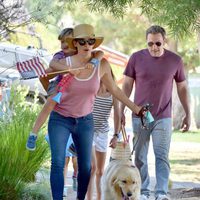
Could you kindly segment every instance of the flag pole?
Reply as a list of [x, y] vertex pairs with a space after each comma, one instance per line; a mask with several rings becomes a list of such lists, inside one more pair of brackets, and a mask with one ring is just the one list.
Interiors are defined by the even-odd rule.
[[72, 72], [76, 70], [80, 70], [87, 69], [85, 67], [81, 67], [79, 68], [73, 68], [65, 70], [57, 71], [54, 72], [50, 72], [43, 76], [59, 75], [61, 74], [70, 73], [72, 70]]

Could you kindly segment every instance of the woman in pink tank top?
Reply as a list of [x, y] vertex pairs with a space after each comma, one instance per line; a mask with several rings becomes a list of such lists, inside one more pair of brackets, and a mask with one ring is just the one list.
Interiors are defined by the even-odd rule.
[[[51, 149], [51, 171], [50, 180], [53, 200], [62, 200], [64, 184], [63, 170], [65, 161], [65, 149], [70, 134], [71, 134], [76, 148], [78, 161], [78, 179], [77, 200], [84, 200], [90, 178], [92, 145], [93, 139], [93, 118], [92, 113], [95, 96], [99, 88], [100, 80], [102, 81], [111, 94], [124, 104], [128, 106], [132, 111], [138, 115], [143, 115], [142, 109], [129, 100], [113, 80], [109, 63], [106, 59], [102, 59], [97, 68], [81, 70], [79, 74], [70, 82], [70, 86], [66, 90], [62, 92], [62, 96], [59, 103], [52, 112], [49, 119], [48, 128], [49, 137]], [[65, 39], [70, 48], [77, 50], [78, 53], [70, 58], [71, 60], [72, 68], [79, 68], [84, 66], [92, 57], [92, 50], [98, 47], [103, 42], [103, 37], [95, 37], [93, 26], [86, 24], [79, 24], [74, 29], [73, 37]]]

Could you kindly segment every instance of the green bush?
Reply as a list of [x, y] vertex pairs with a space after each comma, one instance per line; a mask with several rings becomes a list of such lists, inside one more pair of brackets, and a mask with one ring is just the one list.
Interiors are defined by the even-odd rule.
[[50, 200], [51, 198], [50, 187], [49, 182], [45, 181], [47, 182], [37, 183], [31, 183], [27, 185], [26, 186], [23, 191], [21, 195], [21, 199], [24, 200]]
[[48, 157], [48, 146], [44, 139], [44, 134], [40, 133], [37, 142], [37, 149], [33, 152], [28, 151], [25, 146], [30, 131], [36, 118], [38, 113], [41, 108], [37, 103], [36, 97], [34, 103], [27, 103], [25, 100], [28, 90], [19, 86], [11, 90], [11, 95], [10, 99], [9, 106], [4, 114], [4, 116], [0, 121], [0, 186], [0, 199], [6, 200], [9, 199], [15, 200], [19, 199], [20, 193], [28, 182], [34, 181], [35, 174], [41, 167], [41, 166]]

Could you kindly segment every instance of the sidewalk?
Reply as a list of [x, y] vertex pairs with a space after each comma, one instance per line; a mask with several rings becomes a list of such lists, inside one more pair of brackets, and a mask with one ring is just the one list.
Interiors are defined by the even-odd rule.
[[[188, 182], [172, 182], [172, 187], [169, 191], [172, 200], [180, 200], [178, 199], [187, 200], [200, 200], [200, 183], [197, 183], [189, 182], [189, 179]], [[151, 191], [153, 191], [154, 191], [154, 187], [156, 182], [155, 178], [155, 174], [154, 161], [155, 161], [153, 153], [152, 145], [150, 145], [149, 154], [149, 173], [151, 177], [151, 183], [150, 188], [151, 186]], [[76, 198], [76, 194], [77, 193], [72, 190], [72, 168], [71, 163], [69, 167], [68, 178], [68, 187], [69, 185], [68, 196], [63, 200], [75, 200]], [[187, 143], [178, 143], [172, 142], [171, 146], [171, 150], [172, 152], [174, 148], [180, 148], [181, 151], [183, 147], [184, 148], [187, 147], [187, 149], [192, 148], [190, 149], [194, 148], [200, 152], [200, 145], [198, 145], [194, 143], [191, 144], [186, 142]], [[106, 166], [107, 166], [109, 157], [110, 157], [110, 147], [107, 156]], [[152, 193], [150, 199], [150, 200], [154, 200], [155, 199], [153, 193], [153, 192]], [[94, 192], [94, 195], [93, 200], [96, 200], [96, 195]]]
[[[188, 181], [176, 181], [172, 180], [172, 185], [170, 191], [169, 189], [169, 193], [170, 195], [172, 200], [200, 200], [200, 182], [194, 183], [188, 178]], [[200, 152], [200, 147], [199, 143], [181, 142], [173, 142], [172, 140], [171, 145], [170, 152], [178, 151], [182, 152], [184, 157], [184, 152], [188, 151], [192, 153], [196, 152], [194, 153]], [[156, 181], [155, 178], [155, 166], [154, 162], [155, 162], [152, 146], [150, 142], [149, 154], [148, 157], [149, 167], [149, 171], [151, 182], [149, 183], [151, 183], [150, 187], [152, 192], [150, 200], [155, 200], [153, 193]], [[62, 198], [65, 200], [76, 200], [76, 192], [73, 191], [72, 186], [72, 176], [73, 170], [71, 162], [70, 161], [67, 179], [68, 185], [68, 194], [66, 198]], [[132, 129], [126, 127], [127, 134], [130, 134], [130, 138], [132, 138]], [[105, 167], [107, 166], [110, 155], [110, 148], [108, 148], [107, 158]], [[192, 164], [190, 168], [191, 174], [195, 169], [196, 167], [200, 167], [199, 163], [198, 166], [194, 166]], [[96, 200], [96, 194], [94, 191], [94, 195], [93, 200]], [[112, 132], [111, 134], [110, 132], [110, 138], [112, 134]], [[111, 127], [111, 132], [113, 128]], [[131, 124], [130, 121], [129, 124]]]

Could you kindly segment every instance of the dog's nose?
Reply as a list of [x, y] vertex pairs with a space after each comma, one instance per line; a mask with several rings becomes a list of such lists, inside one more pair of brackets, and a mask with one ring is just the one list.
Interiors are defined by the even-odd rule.
[[127, 196], [130, 197], [132, 196], [132, 193], [131, 192], [127, 192]]

